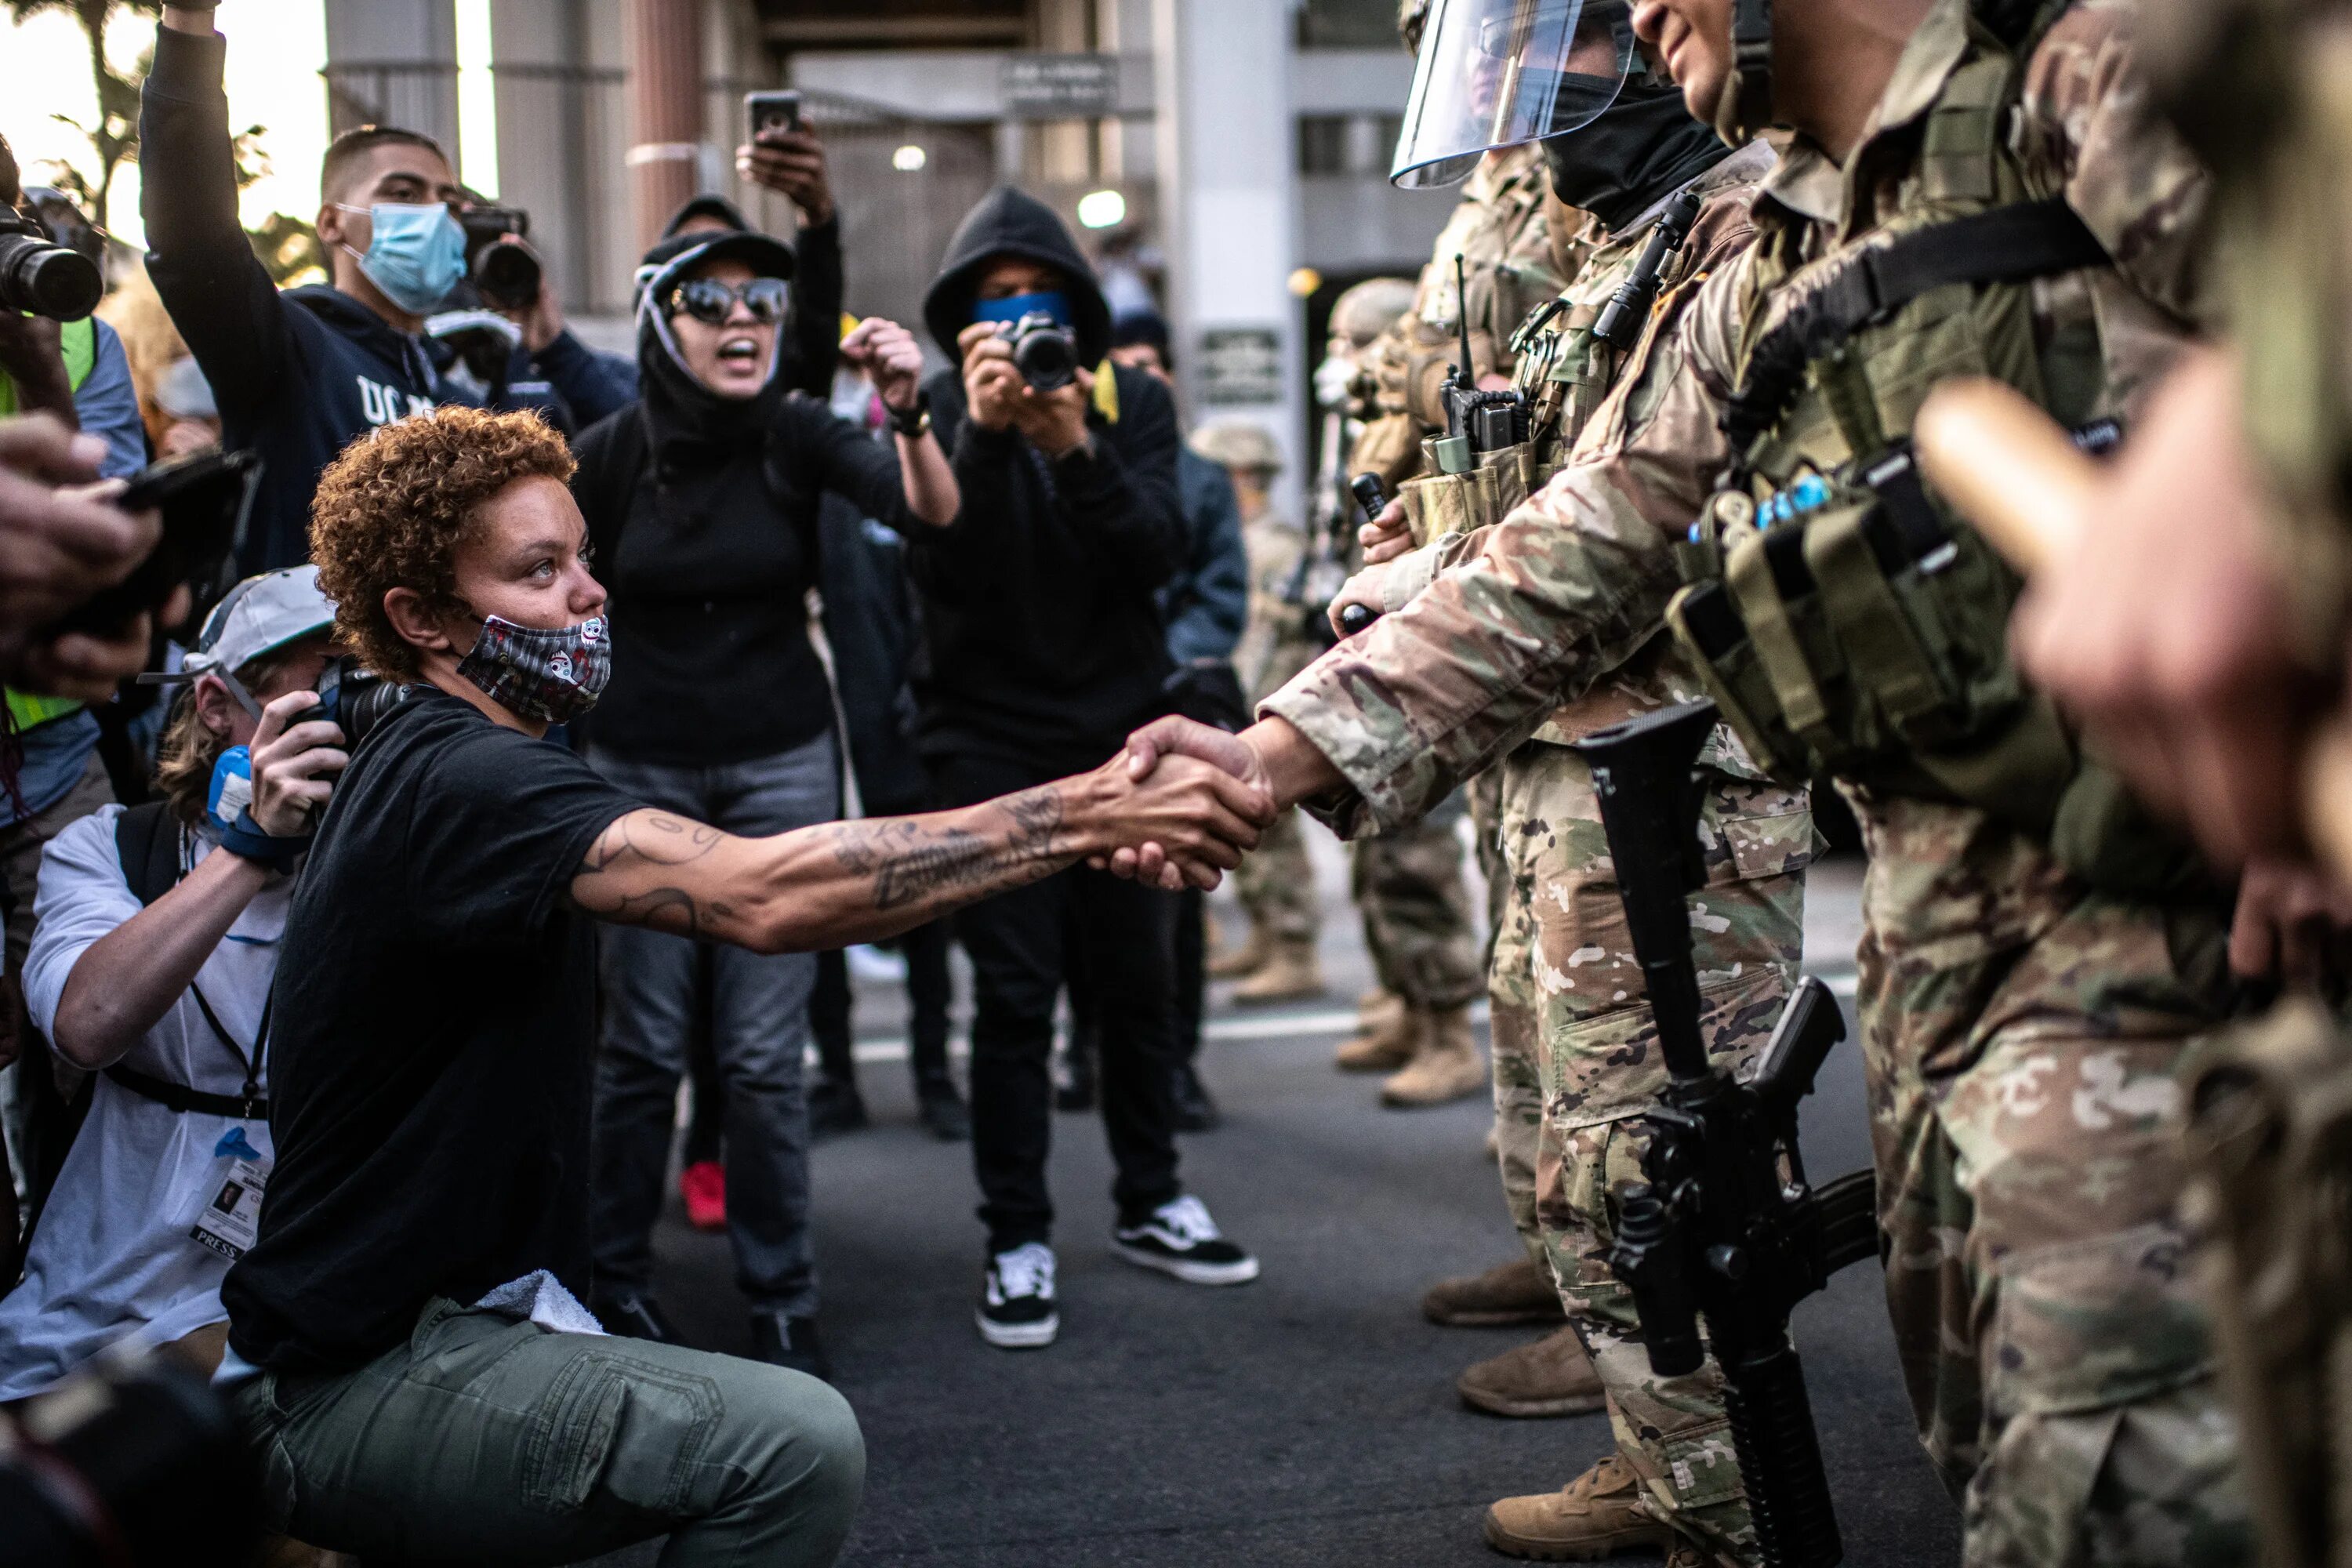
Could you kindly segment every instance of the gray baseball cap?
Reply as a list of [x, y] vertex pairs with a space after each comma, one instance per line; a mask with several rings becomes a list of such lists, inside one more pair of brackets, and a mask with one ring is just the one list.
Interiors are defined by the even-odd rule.
[[186, 655], [183, 668], [189, 674], [237, 670], [247, 663], [299, 639], [330, 630], [336, 608], [319, 588], [317, 566], [307, 564], [248, 577], [237, 584], [206, 618], [194, 649]]

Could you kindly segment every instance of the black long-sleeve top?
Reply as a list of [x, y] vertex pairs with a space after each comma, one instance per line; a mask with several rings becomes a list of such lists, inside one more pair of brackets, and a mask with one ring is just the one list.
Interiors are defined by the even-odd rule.
[[820, 581], [818, 506], [828, 490], [904, 534], [925, 528], [908, 508], [896, 452], [834, 416], [826, 405], [796, 394], [775, 400], [765, 425], [739, 436], [666, 427], [633, 404], [581, 437], [575, 496], [589, 523], [597, 575], [609, 590], [614, 674], [592, 719], [595, 743], [636, 758], [680, 765], [717, 765], [777, 754], [835, 727], [831, 693], [807, 632], [806, 592]]
[[1041, 780], [1097, 765], [1118, 748], [1130, 730], [1160, 713], [1170, 665], [1155, 592], [1185, 561], [1186, 535], [1175, 480], [1179, 433], [1172, 398], [1152, 377], [1111, 366], [1117, 418], [1090, 412], [1091, 447], [1051, 462], [1017, 434], [989, 432], [967, 419], [960, 374], [945, 371], [928, 384], [938, 435], [950, 452], [963, 506], [952, 526], [910, 532], [909, 555], [929, 638], [928, 671], [917, 684], [925, 755], [983, 754], [1027, 764]]

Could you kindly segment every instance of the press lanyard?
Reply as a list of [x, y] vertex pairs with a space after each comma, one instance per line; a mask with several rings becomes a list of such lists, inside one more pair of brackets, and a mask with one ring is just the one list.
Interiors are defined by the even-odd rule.
[[239, 1098], [250, 1104], [259, 1099], [259, 1077], [264, 1062], [274, 1001], [274, 985], [264, 1004], [252, 1052], [249, 1057], [221, 1023], [199, 987], [192, 982], [189, 990], [205, 1019], [243, 1071], [244, 1082]]

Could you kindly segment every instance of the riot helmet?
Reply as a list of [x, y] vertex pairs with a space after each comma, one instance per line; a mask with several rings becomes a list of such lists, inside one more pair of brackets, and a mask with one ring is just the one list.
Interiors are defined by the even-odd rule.
[[1564, 134], [1587, 126], [1616, 101], [1638, 59], [1628, 0], [1433, 0], [1390, 179], [1402, 188], [1426, 188], [1454, 184], [1469, 175], [1486, 152]]

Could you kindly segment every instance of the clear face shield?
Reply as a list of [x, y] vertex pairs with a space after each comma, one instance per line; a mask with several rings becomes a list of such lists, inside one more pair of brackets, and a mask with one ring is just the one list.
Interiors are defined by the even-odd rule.
[[1466, 178], [1487, 151], [1562, 135], [1587, 126], [1615, 101], [1639, 59], [1629, 0], [1434, 0], [1390, 178], [1402, 189], [1449, 185]]

